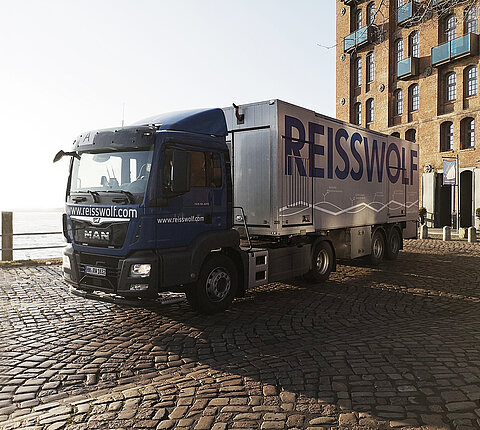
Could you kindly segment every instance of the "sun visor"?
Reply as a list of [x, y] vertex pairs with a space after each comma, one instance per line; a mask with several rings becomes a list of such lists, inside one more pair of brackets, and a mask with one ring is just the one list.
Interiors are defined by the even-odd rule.
[[73, 148], [77, 152], [86, 151], [121, 150], [149, 148], [155, 143], [155, 128], [146, 126], [128, 126], [130, 127], [96, 130], [83, 133], [74, 141]]

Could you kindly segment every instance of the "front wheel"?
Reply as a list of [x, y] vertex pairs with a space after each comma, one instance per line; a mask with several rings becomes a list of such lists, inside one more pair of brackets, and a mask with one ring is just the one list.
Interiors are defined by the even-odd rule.
[[310, 277], [313, 281], [320, 282], [325, 282], [329, 277], [334, 265], [334, 260], [333, 251], [331, 246], [328, 242], [324, 241], [317, 244], [312, 255], [312, 268], [309, 273]]
[[374, 233], [372, 238], [371, 247], [370, 262], [371, 260], [372, 265], [378, 265], [383, 260], [385, 252], [385, 237], [383, 233], [379, 228]]
[[230, 258], [222, 254], [212, 255], [204, 264], [201, 270], [197, 283], [190, 286], [186, 293], [187, 299], [190, 305], [195, 309], [201, 313], [208, 314], [213, 314], [223, 311], [228, 308], [235, 296], [237, 288], [237, 271], [235, 265]]

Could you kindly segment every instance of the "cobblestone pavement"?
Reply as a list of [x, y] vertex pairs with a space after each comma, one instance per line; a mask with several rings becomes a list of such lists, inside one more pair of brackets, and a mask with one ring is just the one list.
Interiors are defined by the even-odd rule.
[[312, 285], [299, 280], [260, 287], [234, 303], [230, 311], [210, 317], [196, 315], [185, 302], [146, 308], [125, 307], [83, 299], [72, 295], [61, 279], [59, 266], [4, 267], [0, 269], [1, 311], [0, 366], [0, 428], [68, 429], [105, 428], [279, 429], [284, 428], [396, 428], [457, 429], [480, 428], [480, 245], [459, 241], [446, 242], [430, 239], [407, 242], [398, 259], [373, 269], [363, 262], [340, 266], [325, 285]]

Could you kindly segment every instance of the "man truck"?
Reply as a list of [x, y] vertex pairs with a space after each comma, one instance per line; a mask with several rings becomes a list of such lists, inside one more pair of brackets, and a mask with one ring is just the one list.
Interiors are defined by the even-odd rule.
[[315, 282], [324, 282], [335, 269], [337, 259], [369, 258], [375, 266], [385, 259], [396, 259], [405, 238], [416, 238], [418, 207], [418, 144], [378, 133], [278, 100], [272, 100], [221, 109], [194, 110], [158, 115], [125, 127], [90, 131], [77, 137], [70, 152], [59, 151], [55, 161], [66, 155], [71, 157], [63, 225], [64, 235], [68, 243], [64, 251], [63, 266], [64, 277], [76, 291], [88, 297], [110, 296], [136, 300], [156, 298], [164, 292], [184, 292], [190, 305], [201, 313], [216, 313], [224, 310], [248, 289], [268, 283], [305, 275]]

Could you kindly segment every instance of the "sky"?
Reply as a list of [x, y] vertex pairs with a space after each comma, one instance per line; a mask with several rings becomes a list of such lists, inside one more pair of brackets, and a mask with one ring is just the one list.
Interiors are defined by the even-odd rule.
[[85, 131], [128, 124], [159, 113], [205, 107], [221, 107], [272, 99], [280, 99], [331, 116], [335, 116], [335, 48], [335, 34], [335, 1], [330, 0], [49, 0], [24, 0], [14, 2], [0, 1], [0, 117], [2, 138], [0, 144], [0, 210], [63, 208], [69, 161], [67, 156], [53, 165], [53, 157], [60, 149], [70, 150], [75, 137]]

